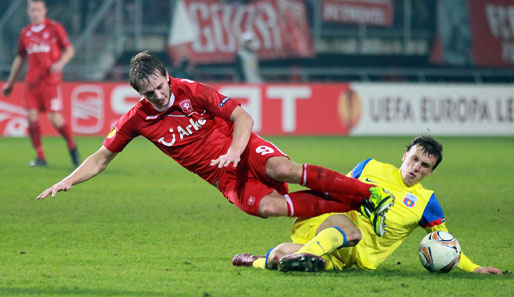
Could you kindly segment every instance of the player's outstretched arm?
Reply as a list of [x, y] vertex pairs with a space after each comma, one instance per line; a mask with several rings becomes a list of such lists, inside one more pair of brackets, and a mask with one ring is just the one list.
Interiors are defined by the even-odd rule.
[[66, 191], [70, 190], [73, 185], [86, 181], [95, 176], [105, 169], [110, 162], [117, 154], [110, 151], [106, 148], [103, 145], [100, 149], [90, 156], [75, 170], [69, 175], [62, 180], [51, 187], [45, 190], [39, 195], [38, 194], [37, 199], [43, 199], [50, 195], [55, 198], [56, 193], [62, 191]]
[[483, 274], [502, 274], [502, 270], [499, 269], [491, 266], [485, 266], [483, 267], [478, 267], [473, 270], [474, 273]]

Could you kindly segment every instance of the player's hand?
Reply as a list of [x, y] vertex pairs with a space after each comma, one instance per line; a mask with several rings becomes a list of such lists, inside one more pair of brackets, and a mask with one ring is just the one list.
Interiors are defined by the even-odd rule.
[[13, 86], [14, 85], [10, 84], [7, 83], [3, 85], [2, 90], [2, 94], [5, 96], [9, 96], [11, 94], [13, 87]]
[[38, 194], [37, 199], [43, 199], [47, 197], [47, 196], [51, 194], [52, 199], [53, 198], [55, 197], [57, 192], [62, 191], [66, 191], [70, 190], [72, 186], [71, 182], [62, 181], [45, 190], [39, 195]]
[[241, 155], [232, 153], [231, 154], [230, 149], [228, 153], [221, 156], [217, 159], [211, 161], [210, 165], [212, 166], [216, 166], [219, 168], [226, 167], [233, 163], [233, 167], [237, 167], [237, 166], [240, 161], [240, 156]]
[[494, 267], [488, 266], [484, 267], [479, 267], [475, 268], [474, 273], [483, 274], [502, 274], [502, 272], [501, 270]]
[[62, 65], [59, 63], [54, 63], [50, 68], [50, 73], [57, 73], [62, 72], [62, 70], [64, 67], [64, 65]]

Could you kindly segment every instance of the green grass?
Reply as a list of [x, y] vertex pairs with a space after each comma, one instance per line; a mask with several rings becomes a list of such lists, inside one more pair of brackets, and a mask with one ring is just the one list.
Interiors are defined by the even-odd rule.
[[[326, 272], [310, 274], [277, 272], [231, 266], [231, 257], [240, 252], [264, 253], [268, 248], [289, 240], [290, 218], [261, 219], [247, 215], [226, 201], [218, 191], [180, 167], [144, 139], [136, 139], [112, 162], [107, 170], [93, 179], [51, 199], [36, 201], [35, 196], [68, 174], [72, 168], [63, 140], [59, 138], [45, 138], [44, 143], [49, 164], [48, 168], [30, 168], [25, 165], [34, 154], [28, 140], [0, 138], [0, 287], [0, 296], [342, 296], [513, 296], [514, 283], [512, 273], [500, 276], [476, 275], [456, 270], [447, 275], [429, 274], [419, 263], [416, 249], [425, 231], [418, 230], [389, 258], [376, 271], [368, 272], [352, 269], [341, 272]], [[446, 148], [443, 163], [424, 183], [425, 187], [434, 189], [445, 212], [449, 229], [459, 240], [465, 253], [477, 263], [512, 271], [514, 262], [513, 250], [514, 232], [514, 138], [460, 138], [440, 137]], [[268, 137], [296, 162], [307, 162], [328, 167], [346, 173], [358, 162], [369, 157], [399, 165], [404, 147], [411, 137]], [[84, 138], [77, 139], [83, 158], [92, 153], [101, 145], [102, 138]]]

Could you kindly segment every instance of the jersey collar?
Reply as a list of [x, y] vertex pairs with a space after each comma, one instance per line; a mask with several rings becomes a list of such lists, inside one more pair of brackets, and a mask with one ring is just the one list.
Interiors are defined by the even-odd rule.
[[38, 25], [31, 25], [30, 30], [33, 32], [37, 33], [41, 31], [46, 27], [47, 23], [47, 19], [44, 19], [42, 23]]

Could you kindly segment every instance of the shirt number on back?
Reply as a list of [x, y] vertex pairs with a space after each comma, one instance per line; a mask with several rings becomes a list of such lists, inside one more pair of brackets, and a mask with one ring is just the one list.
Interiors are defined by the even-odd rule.
[[256, 153], [263, 155], [263, 156], [267, 154], [273, 153], [274, 151], [273, 149], [267, 146], [260, 146], [256, 148]]

